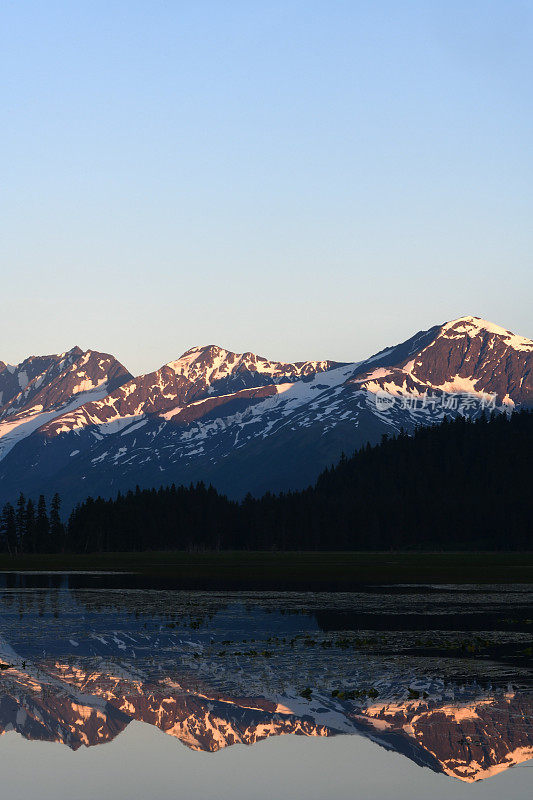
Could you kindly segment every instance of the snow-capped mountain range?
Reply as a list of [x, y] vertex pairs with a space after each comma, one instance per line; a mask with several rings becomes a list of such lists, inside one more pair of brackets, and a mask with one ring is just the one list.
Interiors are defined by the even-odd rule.
[[60, 491], [68, 506], [90, 494], [110, 496], [128, 488], [205, 480], [233, 497], [302, 487], [313, 481], [324, 467], [369, 441], [377, 442], [383, 434], [413, 429], [416, 424], [433, 424], [447, 415], [477, 416], [487, 410], [506, 411], [533, 406], [533, 341], [477, 317], [466, 316], [422, 332], [361, 362], [314, 361], [291, 363], [276, 362], [250, 353], [236, 354], [214, 345], [193, 348], [154, 372], [134, 378], [113, 356], [76, 347], [59, 355], [32, 357], [13, 367], [0, 361], [0, 500], [14, 500], [20, 490], [32, 495]]

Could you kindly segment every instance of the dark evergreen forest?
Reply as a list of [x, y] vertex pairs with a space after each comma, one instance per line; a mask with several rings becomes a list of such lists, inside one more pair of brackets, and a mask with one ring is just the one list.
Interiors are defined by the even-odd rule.
[[533, 550], [533, 483], [532, 478], [533, 412], [523, 412], [470, 421], [461, 417], [434, 427], [419, 427], [413, 435], [385, 436], [377, 447], [369, 445], [322, 473], [314, 486], [300, 492], [264, 496], [257, 499], [249, 495], [241, 502], [233, 502], [204, 484], [131, 491], [112, 500], [89, 498], [73, 511], [66, 525], [60, 518], [60, 498], [55, 494], [48, 508], [43, 495], [36, 502], [21, 495], [14, 505], [7, 503], [2, 512], [0, 531], [2, 549], [11, 553], [245, 549], [254, 550]]

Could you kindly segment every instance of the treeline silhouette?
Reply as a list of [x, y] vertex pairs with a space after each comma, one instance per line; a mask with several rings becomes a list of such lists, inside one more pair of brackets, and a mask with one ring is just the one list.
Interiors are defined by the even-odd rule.
[[34, 553], [57, 552], [62, 550], [66, 547], [67, 530], [60, 517], [60, 509], [61, 503], [59, 495], [55, 493], [48, 510], [44, 495], [40, 495], [36, 507], [31, 499], [26, 500], [25, 496], [21, 492], [15, 507], [11, 503], [7, 503], [3, 508], [0, 520], [0, 535], [1, 549], [12, 554], [23, 553]]
[[60, 520], [60, 498], [55, 494], [48, 513], [44, 497], [40, 497], [36, 507], [21, 494], [15, 507], [7, 503], [3, 510], [0, 531], [4, 549], [13, 552], [77, 552], [217, 549], [282, 550], [382, 550], [390, 549], [437, 550], [524, 550], [533, 549], [533, 487], [532, 483], [533, 413], [524, 411], [509, 415], [502, 414], [474, 421], [460, 417], [433, 427], [418, 427], [411, 437], [403, 432], [393, 437], [384, 436], [379, 446], [368, 445], [321, 474], [315, 485], [306, 490], [232, 501], [201, 482], [195, 485], [131, 491], [112, 500], [89, 498], [75, 508], [65, 526]]

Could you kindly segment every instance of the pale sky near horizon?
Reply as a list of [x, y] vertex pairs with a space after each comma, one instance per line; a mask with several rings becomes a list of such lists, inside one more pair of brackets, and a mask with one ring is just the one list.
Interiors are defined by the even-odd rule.
[[433, 0], [241, 0], [43, 2], [3, 2], [0, 12], [1, 115], [0, 230], [0, 359], [14, 364], [31, 354], [63, 351], [75, 345], [113, 353], [135, 374], [155, 369], [194, 345], [211, 343], [285, 360], [316, 358], [357, 360], [434, 324], [468, 314], [481, 316], [533, 339], [533, 1]]

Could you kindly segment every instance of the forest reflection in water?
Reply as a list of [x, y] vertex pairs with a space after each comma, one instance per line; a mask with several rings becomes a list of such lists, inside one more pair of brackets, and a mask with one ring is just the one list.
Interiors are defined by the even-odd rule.
[[73, 751], [113, 742], [139, 722], [155, 727], [192, 750], [211, 753], [239, 743], [247, 745], [288, 734], [325, 738], [358, 735], [432, 772], [474, 784], [533, 759], [533, 586], [457, 587], [386, 587], [345, 594], [198, 592], [121, 588], [122, 576], [2, 575], [0, 594], [0, 730], [15, 731], [27, 740], [61, 743]]

